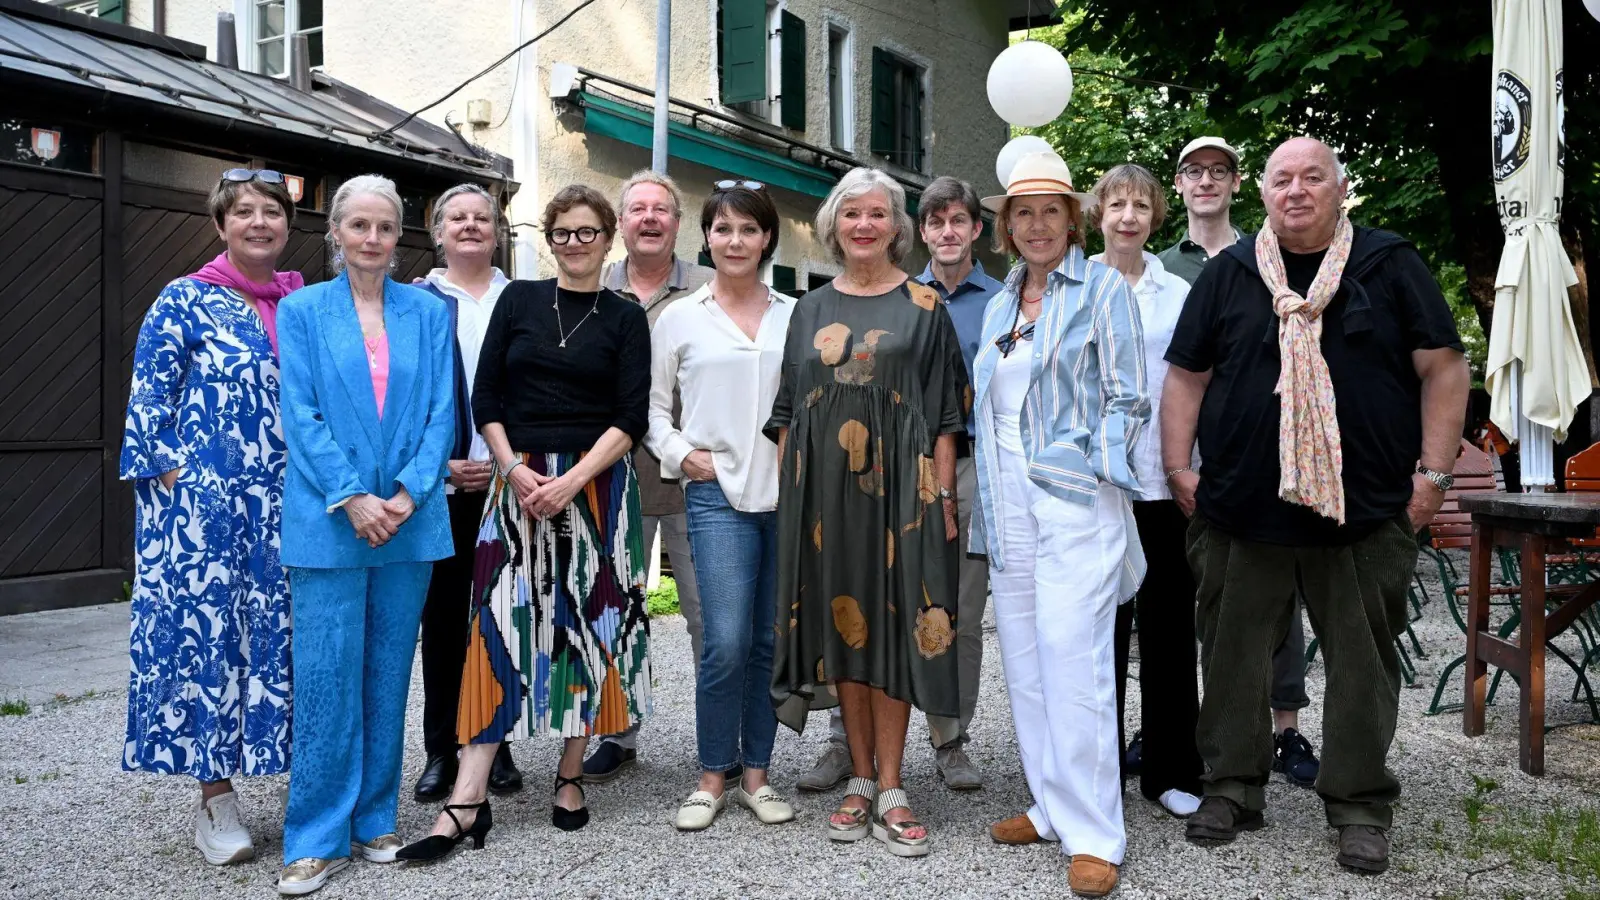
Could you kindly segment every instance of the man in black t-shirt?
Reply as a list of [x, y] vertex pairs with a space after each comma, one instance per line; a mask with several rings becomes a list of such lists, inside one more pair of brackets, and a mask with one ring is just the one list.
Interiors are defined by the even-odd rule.
[[[1187, 823], [1187, 838], [1202, 845], [1231, 841], [1238, 831], [1261, 828], [1273, 743], [1263, 715], [1270, 683], [1269, 657], [1286, 633], [1297, 589], [1321, 642], [1328, 676], [1324, 708], [1324, 757], [1316, 785], [1330, 824], [1340, 829], [1338, 862], [1359, 872], [1382, 872], [1388, 866], [1388, 831], [1400, 785], [1385, 763], [1397, 721], [1400, 669], [1393, 639], [1406, 623], [1406, 591], [1416, 564], [1416, 533], [1440, 507], [1459, 443], [1470, 378], [1449, 306], [1415, 248], [1395, 234], [1351, 226], [1341, 212], [1348, 186], [1333, 150], [1307, 137], [1281, 145], [1269, 160], [1260, 186], [1270, 229], [1231, 246], [1207, 265], [1192, 288], [1170, 345], [1161, 414], [1163, 464], [1175, 498], [1193, 518], [1188, 536], [1190, 564], [1195, 568], [1204, 688], [1197, 739], [1206, 766], [1205, 801]], [[1197, 437], [1204, 463], [1198, 474], [1187, 467]]]

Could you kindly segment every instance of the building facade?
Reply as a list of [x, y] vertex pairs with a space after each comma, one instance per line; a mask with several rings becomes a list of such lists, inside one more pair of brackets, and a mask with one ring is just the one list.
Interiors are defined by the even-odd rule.
[[[782, 289], [802, 290], [837, 273], [811, 227], [822, 194], [852, 164], [878, 165], [896, 175], [914, 196], [933, 176], [949, 174], [970, 180], [983, 192], [995, 191], [994, 160], [1008, 133], [985, 99], [985, 73], [1019, 18], [1054, 5], [1040, 0], [677, 0], [672, 7], [671, 91], [673, 124], [669, 170], [687, 192], [679, 255], [693, 260], [703, 248], [696, 213], [714, 181], [732, 176], [770, 184], [784, 221], [770, 279]], [[240, 67], [276, 75], [289, 66], [288, 35], [306, 33], [311, 64], [332, 77], [407, 111], [428, 105], [542, 31], [556, 26], [552, 33], [420, 115], [458, 132], [466, 143], [511, 159], [519, 186], [510, 200], [516, 274], [529, 278], [553, 272], [535, 225], [545, 201], [565, 184], [582, 181], [612, 196], [627, 175], [650, 164], [648, 123], [655, 82], [656, 4], [645, 0], [598, 0], [570, 15], [580, 0], [489, 0], [447, 5], [434, 0], [123, 0], [126, 22], [153, 28], [159, 2], [166, 32], [216, 50], [216, 13], [236, 15]]]

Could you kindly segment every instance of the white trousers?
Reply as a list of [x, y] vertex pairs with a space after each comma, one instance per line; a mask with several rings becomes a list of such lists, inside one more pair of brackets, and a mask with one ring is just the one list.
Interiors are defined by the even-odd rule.
[[1004, 571], [990, 569], [997, 630], [1023, 768], [1035, 804], [1027, 813], [1040, 837], [1059, 841], [1066, 856], [1085, 854], [1121, 865], [1126, 847], [1120, 777], [1114, 657], [1114, 631], [1119, 569], [1127, 542], [1120, 490], [1102, 481], [1093, 507], [1060, 500], [1028, 481], [1024, 459], [1001, 450], [997, 527], [1004, 531]]

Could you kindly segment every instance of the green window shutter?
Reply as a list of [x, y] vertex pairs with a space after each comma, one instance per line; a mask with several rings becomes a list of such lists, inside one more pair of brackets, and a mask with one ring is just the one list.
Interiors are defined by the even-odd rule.
[[714, 262], [708, 250], [702, 248], [697, 257], [697, 263], [708, 268], [714, 267]]
[[793, 267], [783, 266], [774, 264], [772, 268], [772, 288], [781, 293], [793, 295], [797, 288], [797, 272]]
[[766, 0], [721, 0], [721, 103], [729, 104], [767, 99], [766, 73], [767, 65]]
[[895, 87], [896, 67], [893, 58], [883, 49], [874, 47], [872, 56], [871, 109], [871, 124], [870, 153], [888, 158], [894, 158]]
[[125, 17], [124, 0], [98, 0], [97, 15], [100, 19], [120, 23], [125, 23]]
[[780, 37], [781, 47], [780, 64], [781, 78], [780, 89], [782, 126], [804, 132], [806, 125], [806, 28], [804, 21], [786, 10], [781, 13]]

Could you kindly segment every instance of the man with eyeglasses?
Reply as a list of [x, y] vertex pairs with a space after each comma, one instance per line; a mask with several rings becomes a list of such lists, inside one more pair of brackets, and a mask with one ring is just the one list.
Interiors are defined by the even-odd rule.
[[[618, 202], [619, 226], [627, 256], [608, 265], [602, 274], [602, 286], [645, 307], [652, 328], [669, 304], [702, 288], [715, 274], [711, 268], [680, 260], [675, 253], [682, 212], [680, 190], [670, 177], [644, 169], [623, 182]], [[634, 451], [645, 547], [653, 549], [657, 532], [661, 534], [676, 586], [681, 611], [687, 621], [696, 669], [701, 653], [703, 626], [681, 487], [675, 482], [662, 481], [659, 462], [645, 450], [642, 442]], [[637, 727], [619, 735], [607, 736], [582, 766], [585, 783], [609, 782], [636, 759]], [[740, 773], [732, 770], [727, 777], [736, 779]]]
[[[1193, 285], [1208, 261], [1242, 238], [1242, 233], [1230, 223], [1230, 207], [1242, 184], [1238, 151], [1220, 137], [1204, 136], [1187, 143], [1180, 155], [1174, 183], [1187, 212], [1188, 228], [1184, 237], [1157, 257], [1169, 271]], [[1274, 771], [1283, 773], [1288, 783], [1305, 788], [1313, 787], [1321, 766], [1312, 745], [1298, 730], [1298, 711], [1310, 705], [1305, 688], [1305, 638], [1298, 603], [1285, 639], [1272, 656], [1273, 678], [1270, 702], [1274, 723]], [[1135, 774], [1142, 751], [1142, 737], [1136, 733], [1128, 748], [1126, 774]]]

